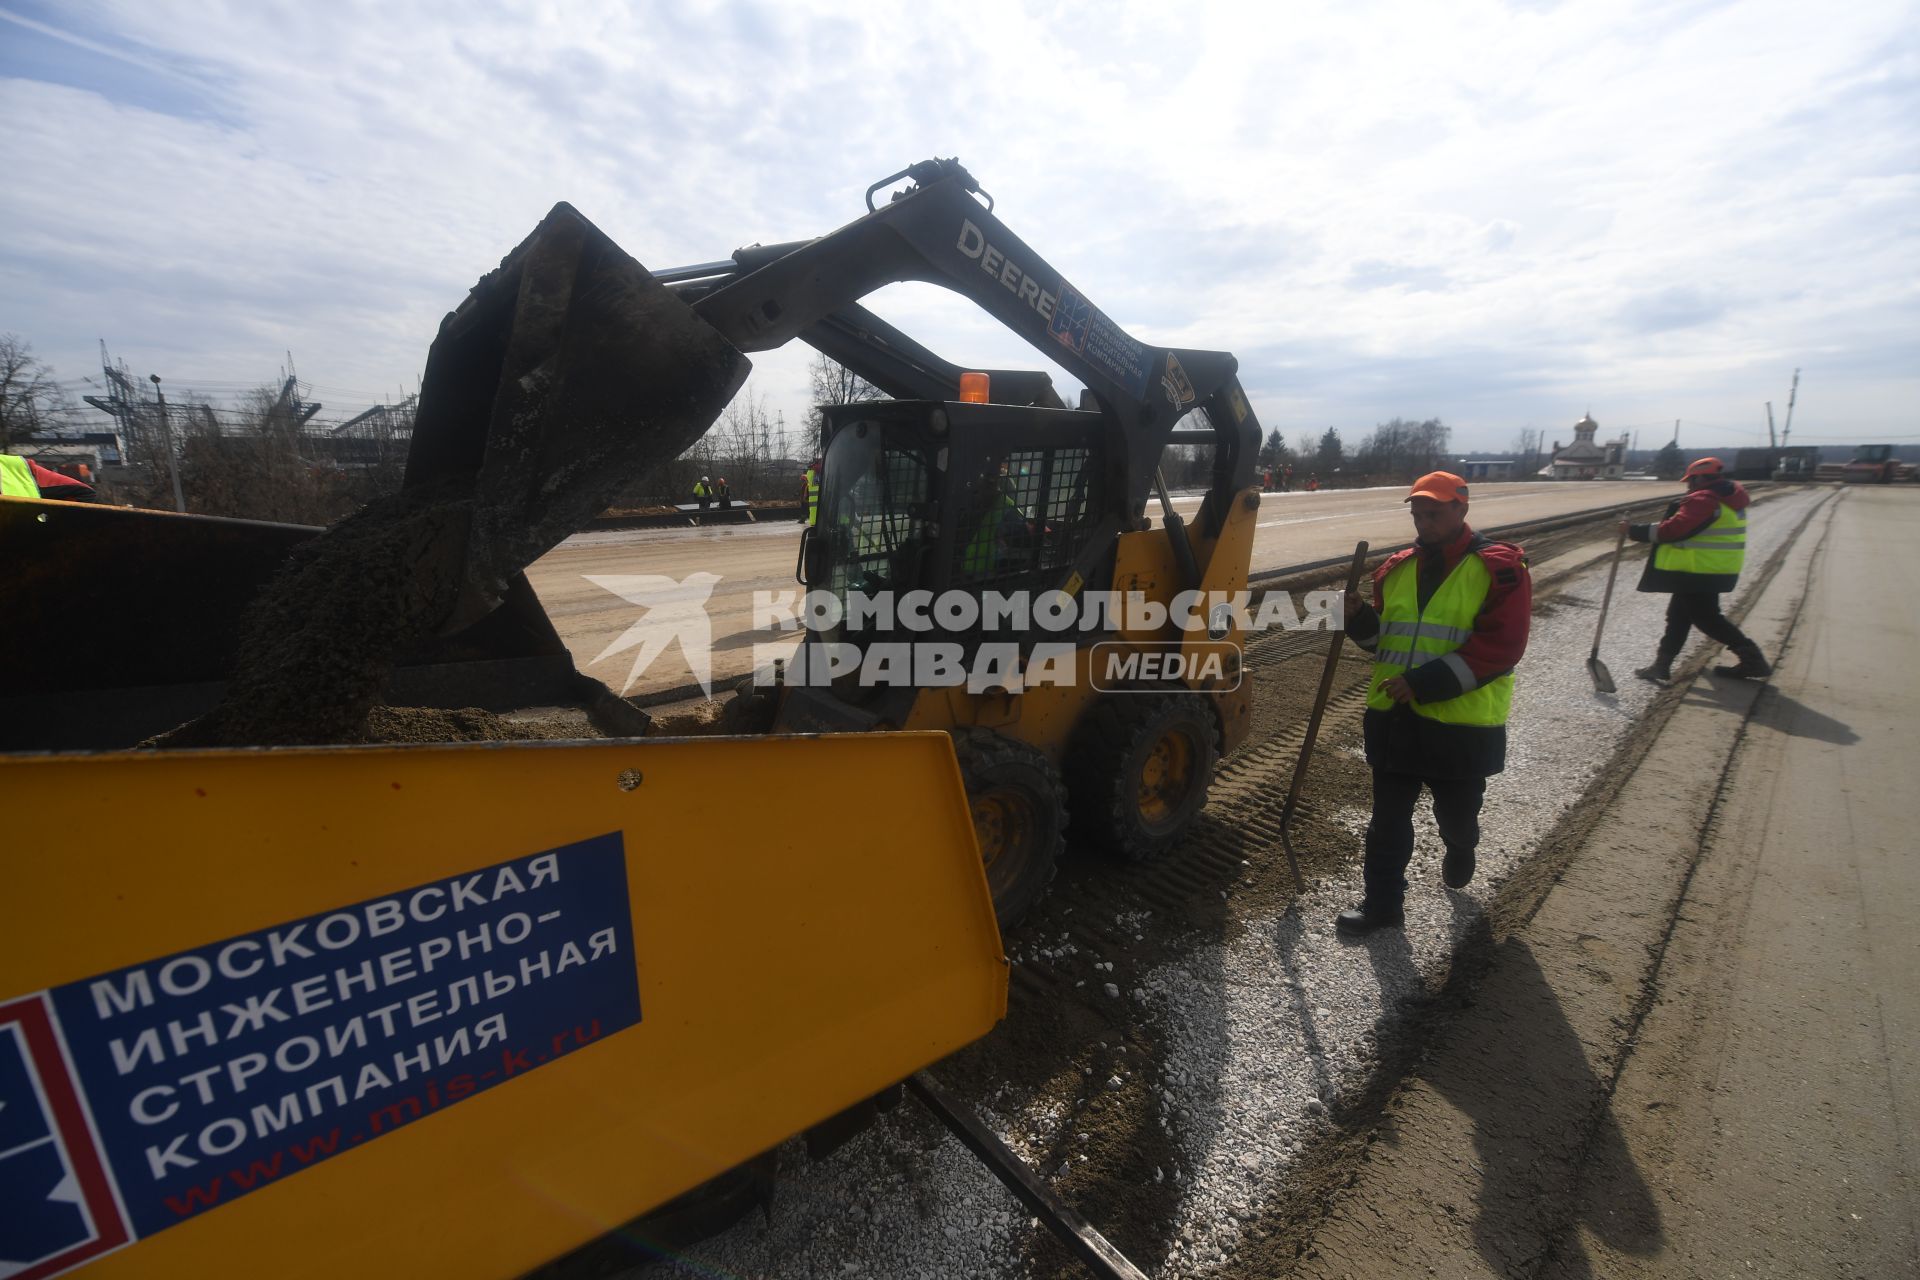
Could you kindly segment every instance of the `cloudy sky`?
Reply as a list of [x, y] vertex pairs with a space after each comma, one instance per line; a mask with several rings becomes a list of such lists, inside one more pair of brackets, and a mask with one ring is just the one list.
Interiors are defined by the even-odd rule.
[[[1659, 442], [1680, 418], [1683, 446], [1763, 444], [1767, 400], [1783, 415], [1793, 369], [1803, 368], [1796, 438], [1920, 439], [1920, 5], [1893, 3], [1502, 3], [1492, 0], [1343, 3], [756, 4], [200, 3], [0, 0], [0, 330], [19, 333], [65, 382], [98, 375], [98, 338], [138, 376], [218, 392], [272, 380], [289, 350], [331, 419], [412, 389], [440, 317], [560, 199], [571, 201], [649, 267], [714, 260], [743, 244], [807, 238], [853, 219], [868, 183], [925, 156], [959, 156], [994, 196], [1001, 217], [1139, 339], [1235, 352], [1258, 414], [1290, 436], [1335, 424], [1350, 441], [1390, 416], [1444, 418], [1459, 448], [1503, 450], [1528, 425], [1563, 436], [1580, 413]], [[958, 363], [1032, 366], [1030, 350], [954, 296], [927, 286], [892, 286], [869, 304]], [[806, 413], [805, 347], [758, 356], [751, 387], [794, 424]]]

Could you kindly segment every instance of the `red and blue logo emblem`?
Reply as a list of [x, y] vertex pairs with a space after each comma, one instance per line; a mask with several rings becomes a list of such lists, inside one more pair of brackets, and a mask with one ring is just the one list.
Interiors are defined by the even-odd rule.
[[0, 1005], [0, 1274], [15, 1280], [43, 1280], [126, 1244], [130, 1237], [42, 996], [35, 996]]

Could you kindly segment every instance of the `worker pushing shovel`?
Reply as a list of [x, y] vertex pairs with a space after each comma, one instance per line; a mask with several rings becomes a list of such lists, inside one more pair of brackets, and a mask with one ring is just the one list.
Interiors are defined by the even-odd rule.
[[1694, 460], [1685, 473], [1687, 493], [1668, 507], [1664, 519], [1656, 524], [1620, 523], [1623, 534], [1633, 540], [1654, 544], [1637, 590], [1652, 593], [1670, 593], [1666, 628], [1652, 663], [1634, 673], [1641, 678], [1662, 685], [1672, 679], [1672, 667], [1693, 628], [1730, 649], [1738, 661], [1714, 668], [1717, 675], [1746, 679], [1765, 679], [1772, 671], [1756, 644], [1721, 612], [1720, 595], [1734, 588], [1743, 565], [1750, 498], [1743, 486], [1723, 475], [1723, 464], [1715, 457]]

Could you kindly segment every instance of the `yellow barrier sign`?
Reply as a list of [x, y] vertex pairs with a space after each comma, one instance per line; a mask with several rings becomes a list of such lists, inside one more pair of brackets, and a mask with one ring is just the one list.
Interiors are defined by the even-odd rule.
[[299, 1271], [515, 1276], [828, 1117], [984, 1033], [1004, 1012], [1006, 974], [958, 771], [944, 735], [0, 757], [0, 804], [11, 814], [0, 930], [0, 1184], [10, 1193], [0, 1270], [37, 1279], [87, 1265], [89, 1274], [210, 1275], [251, 1257]]

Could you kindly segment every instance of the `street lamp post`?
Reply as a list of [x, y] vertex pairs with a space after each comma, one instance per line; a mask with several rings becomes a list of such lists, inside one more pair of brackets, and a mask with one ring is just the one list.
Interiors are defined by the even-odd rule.
[[160, 389], [161, 377], [157, 374], [150, 374], [150, 380], [155, 386], [158, 399], [164, 446], [176, 511], [185, 513], [184, 498], [173, 447], [168, 410], [163, 393]]

